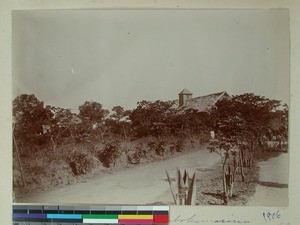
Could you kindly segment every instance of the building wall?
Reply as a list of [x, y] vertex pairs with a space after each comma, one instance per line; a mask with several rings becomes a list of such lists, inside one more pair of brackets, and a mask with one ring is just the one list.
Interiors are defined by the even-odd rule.
[[180, 94], [179, 97], [179, 106], [182, 106], [187, 100], [191, 99], [192, 95]]

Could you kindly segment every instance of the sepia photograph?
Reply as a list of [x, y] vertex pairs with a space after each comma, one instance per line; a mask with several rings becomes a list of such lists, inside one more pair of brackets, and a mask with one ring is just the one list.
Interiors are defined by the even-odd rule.
[[162, 10], [125, 10], [14, 10], [12, 14], [12, 105], [13, 202], [18, 203], [124, 204], [129, 205], [270, 206], [289, 207], [289, 159], [290, 49], [289, 10], [284, 9]]

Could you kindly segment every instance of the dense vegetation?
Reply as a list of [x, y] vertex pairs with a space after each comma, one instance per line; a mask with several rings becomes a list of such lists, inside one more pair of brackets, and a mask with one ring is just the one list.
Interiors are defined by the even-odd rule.
[[[282, 104], [278, 101], [255, 95], [250, 93], [236, 96], [219, 101], [209, 112], [199, 112], [195, 110], [188, 110], [182, 113], [177, 112], [177, 101], [140, 101], [133, 110], [126, 110], [119, 106], [114, 106], [110, 112], [97, 102], [86, 102], [79, 106], [79, 113], [75, 114], [71, 110], [52, 106], [47, 106], [33, 95], [23, 94], [13, 100], [13, 115], [14, 119], [13, 130], [14, 152], [14, 186], [21, 186], [41, 183], [40, 177], [52, 177], [55, 182], [64, 180], [66, 174], [76, 176], [89, 173], [96, 168], [108, 168], [153, 161], [161, 157], [167, 157], [177, 152], [206, 143], [210, 144], [209, 150], [219, 153], [223, 163], [224, 183], [225, 201], [230, 195], [230, 188], [237, 170], [241, 171], [243, 177], [243, 167], [250, 167], [253, 162], [264, 154], [269, 148], [285, 149], [288, 136], [288, 106]], [[212, 129], [217, 137], [211, 141], [209, 133]], [[235, 171], [233, 174], [227, 171]]]

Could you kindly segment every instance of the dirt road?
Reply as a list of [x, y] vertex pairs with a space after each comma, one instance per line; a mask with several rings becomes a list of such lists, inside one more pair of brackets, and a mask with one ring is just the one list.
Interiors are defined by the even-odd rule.
[[162, 161], [127, 169], [108, 175], [102, 175], [91, 180], [88, 180], [84, 183], [75, 184], [61, 188], [33, 193], [29, 196], [18, 199], [18, 202], [37, 203], [69, 203], [110, 204], [147, 204], [162, 203], [167, 204], [173, 200], [169, 189], [169, 185], [166, 179], [165, 169], [167, 169], [171, 176], [175, 177], [175, 172], [177, 167], [193, 172], [197, 168], [198, 178], [204, 170], [213, 167], [218, 161], [220, 157], [212, 153], [210, 153], [206, 150], [200, 150], [188, 153]]
[[259, 162], [258, 165], [260, 167], [259, 174], [259, 181], [254, 196], [252, 196], [248, 202], [249, 207], [250, 206], [288, 206], [288, 172], [289, 154], [283, 153], [278, 156], [271, 158], [267, 161]]

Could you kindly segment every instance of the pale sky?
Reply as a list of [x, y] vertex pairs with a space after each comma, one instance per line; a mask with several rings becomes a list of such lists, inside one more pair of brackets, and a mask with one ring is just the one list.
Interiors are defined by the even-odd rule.
[[127, 109], [136, 107], [137, 102], [143, 100], [173, 100], [178, 98], [178, 94], [184, 87], [194, 93], [193, 97], [224, 91], [233, 95], [251, 92], [288, 103], [289, 99], [289, 14], [287, 10], [39, 10], [35, 11], [14, 11], [13, 16], [13, 98], [23, 93], [34, 94], [46, 104], [72, 109], [78, 112], [78, 106], [87, 101], [96, 101], [102, 103], [103, 107], [110, 110], [113, 106], [120, 105]]

